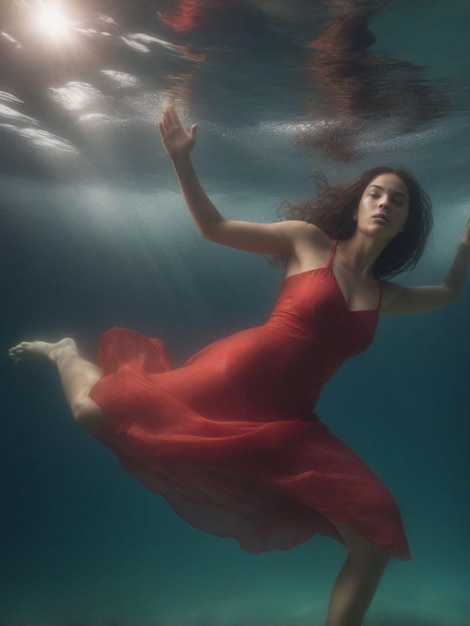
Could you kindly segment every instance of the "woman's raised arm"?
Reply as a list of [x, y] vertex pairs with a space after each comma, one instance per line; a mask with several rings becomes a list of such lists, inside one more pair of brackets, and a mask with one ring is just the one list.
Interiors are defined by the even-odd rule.
[[393, 283], [384, 283], [384, 293], [382, 313], [387, 314], [402, 314], [426, 312], [454, 303], [459, 297], [463, 287], [470, 257], [470, 220], [468, 220], [465, 230], [453, 262], [443, 283], [439, 285], [406, 288]]
[[177, 178], [186, 203], [200, 233], [203, 237], [215, 242], [240, 249], [265, 254], [289, 254], [293, 252], [293, 241], [292, 236], [302, 223], [298, 222], [283, 222], [268, 224], [255, 223], [225, 219], [210, 200], [202, 188], [190, 159], [190, 154], [196, 142], [196, 126], [192, 125], [189, 133], [185, 131], [174, 108], [170, 107], [164, 111], [159, 125], [162, 142], [173, 163]]

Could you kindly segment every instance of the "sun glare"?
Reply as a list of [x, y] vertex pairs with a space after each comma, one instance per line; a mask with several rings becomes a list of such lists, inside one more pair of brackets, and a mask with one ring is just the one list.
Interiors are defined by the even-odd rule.
[[35, 22], [38, 30], [46, 36], [52, 39], [59, 39], [68, 35], [71, 27], [71, 23], [67, 16], [64, 12], [62, 6], [58, 3], [42, 3], [36, 16]]

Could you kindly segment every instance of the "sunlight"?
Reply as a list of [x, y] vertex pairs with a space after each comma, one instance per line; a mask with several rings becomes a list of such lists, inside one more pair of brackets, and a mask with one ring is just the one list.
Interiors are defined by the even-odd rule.
[[64, 11], [62, 5], [56, 2], [57, 3], [42, 3], [36, 16], [35, 17], [35, 24], [40, 31], [46, 36], [52, 39], [60, 39], [68, 35], [70, 31], [71, 22]]

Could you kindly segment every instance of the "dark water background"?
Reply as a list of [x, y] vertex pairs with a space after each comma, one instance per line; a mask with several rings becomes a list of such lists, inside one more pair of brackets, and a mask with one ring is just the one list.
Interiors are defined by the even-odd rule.
[[[435, 223], [426, 253], [415, 271], [398, 279], [407, 285], [440, 283], [449, 267], [469, 215], [470, 63], [470, 7], [466, 1], [318, 2], [106, 2], [63, 3], [68, 23], [49, 34], [35, 21], [42, 4], [31, 0], [0, 3], [1, 277], [1, 447], [0, 624], [320, 624], [324, 620], [329, 592], [345, 556], [342, 546], [319, 536], [291, 551], [254, 556], [242, 552], [235, 541], [207, 536], [184, 523], [163, 501], [127, 475], [109, 452], [72, 422], [53, 367], [34, 363], [10, 365], [7, 348], [23, 339], [75, 337], [87, 357], [94, 358], [99, 335], [115, 324], [165, 338], [175, 363], [222, 335], [265, 321], [283, 277], [261, 257], [223, 248], [200, 239], [184, 208], [174, 177], [154, 128], [164, 105], [173, 101], [187, 121], [200, 126], [194, 161], [208, 194], [227, 217], [271, 222], [282, 199], [299, 200], [312, 194], [310, 174], [319, 167], [335, 182], [347, 180], [376, 163], [402, 164], [412, 169], [433, 198]], [[383, 318], [373, 347], [345, 365], [327, 387], [318, 408], [323, 421], [370, 465], [389, 487], [400, 504], [412, 551], [412, 562], [391, 562], [365, 624], [466, 625], [470, 624], [469, 581], [469, 295], [468, 284], [457, 305], [424, 315]]]

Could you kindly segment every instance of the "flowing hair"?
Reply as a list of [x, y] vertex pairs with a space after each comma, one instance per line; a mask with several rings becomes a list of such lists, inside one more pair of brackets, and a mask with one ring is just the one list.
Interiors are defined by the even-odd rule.
[[[423, 253], [425, 245], [433, 224], [431, 200], [410, 172], [403, 168], [394, 168], [386, 166], [379, 166], [365, 172], [353, 182], [330, 187], [325, 176], [319, 172], [313, 175], [317, 189], [317, 197], [297, 204], [286, 202], [282, 204], [278, 212], [284, 212], [284, 220], [299, 220], [316, 225], [332, 239], [339, 240], [349, 239], [356, 230], [354, 215], [364, 192], [372, 180], [383, 174], [395, 174], [406, 184], [409, 195], [409, 211], [403, 232], [398, 233], [389, 243], [375, 262], [373, 269], [374, 276], [378, 279], [388, 278], [407, 270], [413, 269]], [[273, 265], [285, 265], [288, 259], [287, 255], [276, 255], [269, 261]]]

